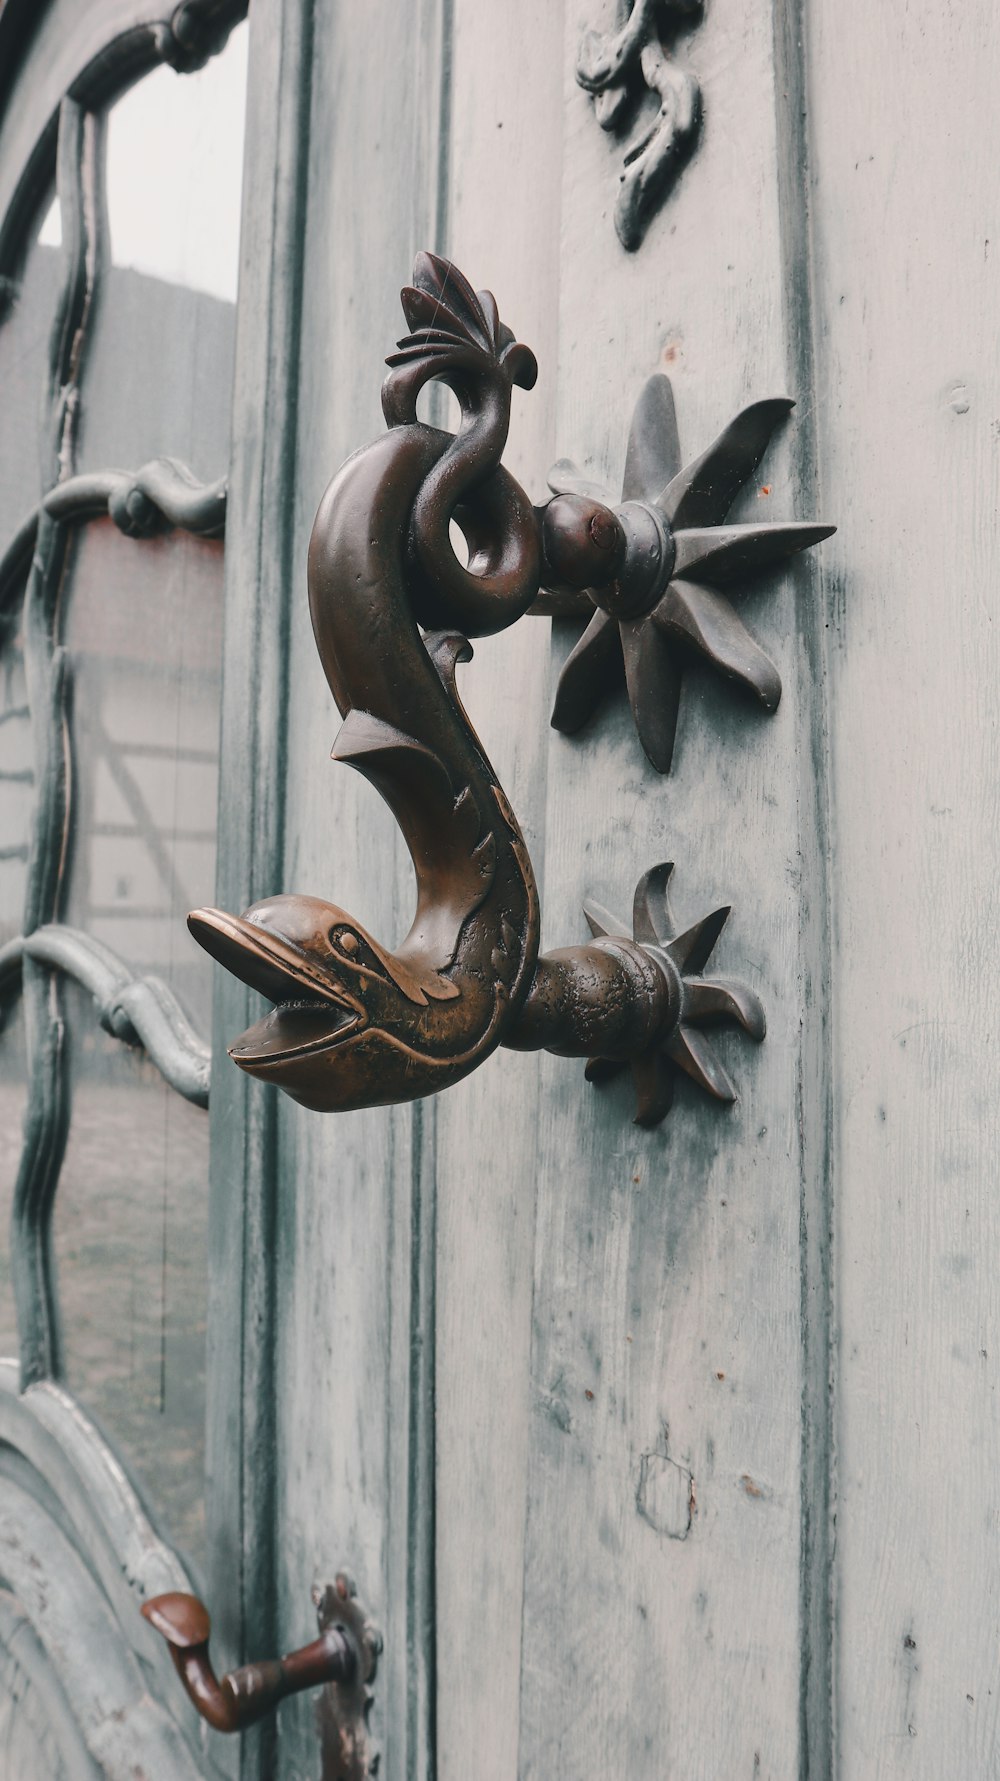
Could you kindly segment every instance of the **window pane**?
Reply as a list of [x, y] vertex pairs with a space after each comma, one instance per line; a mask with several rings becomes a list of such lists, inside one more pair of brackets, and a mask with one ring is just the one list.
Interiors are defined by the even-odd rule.
[[14, 293], [9, 306], [0, 310], [0, 390], [2, 394], [2, 423], [0, 427], [0, 556], [6, 548], [11, 536], [40, 499], [44, 402], [47, 384], [49, 344], [60, 281], [59, 214], [53, 191], [41, 203], [27, 241], [24, 258], [13, 277]]
[[66, 985], [65, 1004], [72, 1059], [72, 1121], [56, 1202], [55, 1245], [66, 1354], [66, 1380], [131, 1463], [167, 1531], [196, 1562], [201, 1562], [204, 1527], [204, 1425], [208, 1115], [170, 1090], [147, 1059], [102, 1032], [89, 996], [73, 983]]
[[18, 1355], [17, 1331], [10, 1272], [8, 1236], [15, 1183], [21, 1153], [23, 1120], [27, 1101], [24, 1022], [20, 1000], [0, 1008], [0, 1357], [10, 1358]]
[[[21, 932], [24, 901], [29, 830], [34, 792], [33, 756], [20, 629], [14, 616], [6, 630], [10, 640], [0, 652], [0, 946]], [[0, 623], [0, 640], [6, 628]]]
[[107, 126], [107, 204], [110, 251], [103, 273], [89, 342], [78, 461], [82, 468], [137, 467], [159, 454], [182, 458], [199, 477], [209, 481], [223, 473], [227, 461], [238, 258], [247, 28], [244, 23], [233, 32], [224, 51], [194, 75], [179, 75], [165, 66], [148, 76], [110, 108]]
[[[34, 791], [30, 726], [18, 614], [11, 614], [5, 631], [9, 640], [0, 653], [0, 946], [22, 932], [29, 828]], [[18, 1355], [17, 1333], [10, 1270], [8, 1237], [14, 1189], [21, 1152], [23, 1121], [27, 1103], [24, 1019], [18, 995], [0, 1007], [0, 1356], [7, 1359]]]
[[73, 685], [74, 816], [63, 919], [108, 946], [139, 974], [151, 972], [167, 981], [203, 1036], [209, 1032], [212, 973], [184, 925], [188, 909], [213, 899], [222, 633], [222, 544], [175, 533], [138, 542], [124, 538], [108, 519], [82, 527], [73, 547], [64, 633]]
[[[124, 538], [109, 519], [97, 518], [75, 531], [66, 565], [60, 627], [70, 666], [73, 809], [61, 919], [110, 949], [134, 974], [163, 980], [202, 1039], [209, 1034], [213, 972], [185, 929], [188, 908], [213, 899], [222, 636], [222, 544], [171, 531], [140, 540]], [[197, 1561], [201, 1554], [204, 1514], [205, 1321], [207, 1304], [208, 1118], [161, 1079], [154, 1060], [105, 1033], [90, 995], [71, 982], [65, 992], [72, 1088], [70, 1135], [55, 1205], [54, 1236], [67, 1382], [116, 1443], [172, 1537]], [[77, 469], [137, 468], [154, 457], [178, 458], [203, 482], [227, 472], [238, 240], [246, 31], [239, 27], [222, 55], [193, 77], [158, 69], [110, 109], [107, 127], [107, 238], [84, 360]]]
[[[13, 286], [0, 310], [0, 384], [3, 395], [0, 435], [0, 556], [4, 553], [17, 528], [37, 504], [42, 489], [43, 421], [50, 338], [60, 280], [59, 211], [53, 190], [44, 196], [28, 232], [21, 261], [11, 269]], [[22, 932], [29, 834], [34, 795], [33, 750], [24, 669], [20, 593], [0, 615], [0, 947]], [[17, 994], [0, 1009], [0, 1355], [7, 1359], [19, 1353], [11, 1279], [8, 1236], [27, 1100], [24, 1017]]]
[[[75, 805], [63, 919], [112, 949], [137, 975], [153, 974], [168, 984], [202, 1037], [209, 1033], [212, 972], [185, 928], [187, 909], [212, 897], [214, 883], [222, 591], [222, 545], [176, 533], [136, 543], [103, 519], [81, 529], [71, 557], [64, 634], [72, 671]], [[197, 1554], [202, 1526], [208, 1151], [208, 1116], [165, 1084], [151, 1062], [102, 1032], [91, 998], [70, 987], [67, 998], [73, 1075], [72, 1122], [53, 1221], [68, 1383], [115, 1438], [180, 1544]]]
[[233, 31], [224, 51], [195, 74], [179, 75], [166, 66], [154, 72], [120, 99], [109, 114], [106, 179], [112, 265], [232, 302], [236, 302], [248, 27], [244, 22]]

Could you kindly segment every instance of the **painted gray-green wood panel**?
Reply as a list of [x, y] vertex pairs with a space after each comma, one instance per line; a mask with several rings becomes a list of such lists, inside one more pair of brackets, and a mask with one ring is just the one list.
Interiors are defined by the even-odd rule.
[[[661, 780], [646, 765], [621, 705], [576, 743], [552, 738], [547, 787], [545, 926], [550, 943], [581, 932], [579, 906], [587, 891], [625, 912], [640, 871], [665, 857], [677, 862], [675, 905], [688, 919], [732, 898], [736, 911], [712, 965], [751, 977], [768, 1003], [769, 1039], [760, 1052], [734, 1038], [720, 1041], [743, 1094], [731, 1113], [708, 1105], [684, 1084], [661, 1131], [636, 1132], [627, 1085], [599, 1094], [584, 1086], [579, 1067], [544, 1059], [536, 1154], [538, 1181], [519, 1776], [706, 1777], [829, 1772], [822, 1692], [805, 1670], [804, 1612], [816, 1559], [803, 1520], [803, 1418], [823, 1417], [804, 1364], [801, 1319], [823, 1295], [810, 1230], [823, 1216], [822, 1086], [803, 1072], [822, 1014], [814, 993], [822, 962], [810, 653], [811, 578], [801, 571], [749, 593], [743, 610], [779, 661], [786, 689], [778, 716], [767, 722], [704, 674], [687, 678], [673, 776]], [[567, 6], [557, 443], [608, 478], [619, 475], [631, 403], [649, 372], [666, 369], [674, 380], [683, 446], [693, 456], [747, 400], [786, 392], [797, 365], [791, 302], [800, 280], [780, 217], [780, 171], [790, 125], [773, 8], [711, 8], [686, 51], [703, 84], [706, 122], [699, 150], [635, 258], [623, 255], [610, 222], [619, 162], [572, 77], [576, 49], [591, 7]], [[809, 511], [803, 473], [808, 432], [790, 433], [747, 496], [746, 516], [800, 517]]]
[[[250, 32], [226, 570], [225, 661], [221, 730], [217, 902], [236, 911], [276, 888], [281, 876], [284, 798], [282, 741], [285, 719], [285, 644], [291, 573], [300, 272], [304, 208], [310, 8], [300, 0], [254, 0]], [[274, 1342], [274, 1202], [276, 1190], [275, 1097], [260, 1094], [229, 1062], [224, 1045], [252, 1019], [258, 1000], [233, 978], [215, 971], [208, 1336], [207, 1497], [213, 1649], [219, 1668], [278, 1649], [275, 1571], [282, 1544], [275, 1522]], [[206, 1732], [219, 1771], [251, 1781], [273, 1774], [273, 1720], [234, 1740]]]
[[995, 9], [984, 1], [944, 9], [921, 0], [894, 14], [822, 1], [810, 10], [809, 60], [817, 303], [818, 414], [824, 499], [842, 525], [828, 557], [838, 609], [833, 637], [833, 846], [837, 955], [834, 985], [838, 1091], [839, 1555], [839, 1738], [844, 1781], [995, 1774], [998, 1738], [997, 1604], [1000, 1593], [997, 1384], [998, 1116], [996, 1039], [1000, 977], [995, 947], [998, 871], [998, 439], [1000, 432], [997, 245], [1000, 181], [993, 122], [1000, 61]]
[[[806, 1611], [826, 1557], [822, 1533], [805, 1531], [800, 1499], [822, 1506], [806, 1469], [825, 1422], [823, 1096], [819, 1072], [823, 935], [816, 755], [823, 736], [811, 645], [822, 620], [808, 571], [749, 594], [747, 615], [779, 659], [787, 692], [769, 723], [703, 675], [688, 678], [674, 777], [653, 775], [620, 706], [576, 743], [548, 737], [547, 625], [536, 620], [481, 646], [464, 684], [471, 711], [523, 818], [542, 883], [546, 945], [584, 937], [580, 900], [589, 891], [625, 911], [644, 867], [676, 858], [678, 911], [691, 918], [732, 897], [738, 907], [717, 962], [762, 989], [772, 1023], [766, 1049], [720, 1041], [744, 1093], [735, 1112], [718, 1111], [685, 1090], [660, 1133], [637, 1133], [625, 1089], [589, 1090], [576, 1063], [499, 1056], [467, 1084], [422, 1109], [322, 1118], [282, 1104], [277, 1244], [279, 1629], [285, 1644], [304, 1637], [312, 1576], [346, 1561], [388, 1633], [375, 1714], [390, 1777], [445, 1777], [787, 1775], [828, 1773], [827, 1652], [810, 1643]], [[517, 400], [511, 463], [538, 494], [551, 456], [569, 452], [617, 478], [633, 399], [653, 369], [672, 373], [687, 454], [697, 454], [741, 405], [803, 376], [793, 230], [779, 216], [795, 136], [784, 95], [793, 67], [771, 7], [711, 12], [689, 47], [707, 96], [704, 143], [637, 257], [624, 256], [611, 225], [619, 159], [571, 76], [586, 6], [502, 18], [459, 0], [450, 8], [317, 11], [305, 258], [287, 764], [286, 887], [331, 896], [390, 941], [409, 919], [410, 886], [390, 822], [371, 791], [325, 759], [338, 723], [309, 635], [302, 568], [309, 523], [324, 482], [346, 454], [379, 430], [380, 357], [399, 331], [397, 295], [417, 245], [441, 245], [499, 298], [501, 312], [541, 356], [539, 389]], [[798, 518], [810, 512], [808, 399], [798, 432], [766, 462], [767, 497], [749, 491], [747, 514]], [[280, 1772], [308, 1775], [317, 1763], [309, 1702], [281, 1709]], [[802, 1307], [820, 1333], [819, 1360], [803, 1360]]]
[[[503, 1051], [435, 1104], [438, 1207], [436, 1417], [437, 1446], [438, 1772], [441, 1781], [507, 1781], [517, 1773], [521, 1628], [530, 1400], [531, 1307], [540, 1091], [537, 1058]], [[536, 501], [544, 498], [546, 469], [558, 454], [555, 421], [558, 357], [559, 227], [563, 80], [561, 8], [523, 1], [490, 10], [475, 0], [457, 0], [453, 6], [447, 252], [478, 286], [494, 290], [503, 320], [537, 353], [540, 377], [533, 392], [514, 391], [507, 463]], [[521, 822], [544, 899], [545, 808], [550, 621], [531, 617], [498, 638], [482, 640], [462, 683], [462, 697]]]
[[[345, 1564], [387, 1634], [374, 1719], [389, 1781], [418, 1781], [433, 1770], [433, 1502], [428, 1497], [433, 1450], [430, 1382], [421, 1374], [420, 1353], [433, 1353], [425, 1318], [434, 1231], [430, 1128], [413, 1108], [324, 1117], [281, 1102], [280, 1188], [278, 1209], [277, 1422], [280, 1638], [286, 1646], [309, 1635], [310, 1584]], [[412, 875], [375, 791], [328, 755], [340, 722], [316, 656], [306, 603], [306, 546], [316, 506], [326, 483], [348, 454], [385, 429], [379, 402], [384, 356], [401, 331], [398, 291], [408, 279], [415, 251], [438, 239], [439, 121], [443, 102], [441, 20], [436, 0], [408, 8], [383, 0], [373, 6], [317, 8], [314, 27], [307, 219], [305, 224], [294, 556], [289, 589], [290, 665], [284, 729], [289, 793], [283, 887], [329, 897], [391, 945], [405, 932], [413, 904]], [[319, 1769], [312, 1700], [288, 1702], [280, 1711], [280, 1775], [311, 1776]]]

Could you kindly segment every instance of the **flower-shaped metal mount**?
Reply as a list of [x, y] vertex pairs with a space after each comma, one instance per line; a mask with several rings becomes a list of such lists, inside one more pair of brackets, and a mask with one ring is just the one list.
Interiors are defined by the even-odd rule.
[[726, 979], [706, 979], [702, 974], [729, 915], [730, 906], [721, 907], [678, 934], [668, 903], [668, 886], [674, 864], [666, 862], [646, 872], [635, 887], [632, 929], [597, 904], [587, 900], [583, 908], [594, 938], [631, 939], [652, 956], [672, 983], [671, 1024], [658, 1034], [647, 1050], [628, 1062], [597, 1056], [587, 1061], [586, 1076], [592, 1082], [604, 1082], [630, 1067], [637, 1094], [636, 1124], [647, 1127], [658, 1125], [671, 1107], [676, 1072], [681, 1069], [714, 1099], [728, 1104], [737, 1100], [737, 1091], [702, 1029], [731, 1020], [756, 1041], [763, 1040], [766, 1028], [764, 1009], [756, 993], [744, 984]]
[[[755, 471], [777, 426], [795, 405], [788, 397], [760, 401], [742, 410], [700, 457], [682, 469], [673, 394], [668, 378], [659, 374], [648, 380], [637, 402], [630, 430], [620, 504], [567, 460], [560, 460], [551, 470], [548, 483], [556, 496], [570, 495], [611, 505], [620, 523], [633, 535], [643, 525], [657, 536], [657, 556], [652, 573], [643, 571], [638, 551], [613, 581], [585, 590], [596, 611], [562, 669], [552, 716], [553, 726], [568, 735], [580, 729], [623, 669], [639, 739], [652, 765], [662, 772], [669, 771], [673, 754], [685, 657], [694, 653], [750, 692], [769, 713], [776, 709], [782, 692], [779, 672], [745, 627], [728, 597], [732, 585], [830, 536], [836, 527], [818, 523], [724, 524], [740, 488]], [[547, 610], [575, 610], [557, 599]]]
[[312, 1592], [320, 1637], [281, 1658], [248, 1663], [218, 1678], [210, 1656], [211, 1618], [202, 1600], [188, 1593], [169, 1592], [145, 1601], [141, 1614], [166, 1641], [179, 1678], [197, 1713], [217, 1732], [237, 1734], [270, 1713], [288, 1696], [308, 1689], [323, 1688], [316, 1707], [322, 1754], [322, 1781], [365, 1781], [377, 1772], [378, 1762], [368, 1725], [373, 1700], [372, 1687], [383, 1638], [358, 1600], [355, 1585], [347, 1572], [338, 1573], [333, 1582], [315, 1585]]

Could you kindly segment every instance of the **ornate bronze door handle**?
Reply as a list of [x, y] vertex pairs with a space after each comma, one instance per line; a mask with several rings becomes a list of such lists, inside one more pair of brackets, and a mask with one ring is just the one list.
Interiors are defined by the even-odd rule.
[[[204, 908], [188, 916], [193, 935], [220, 962], [276, 1005], [230, 1048], [235, 1063], [317, 1111], [341, 1110], [417, 1099], [462, 1080], [500, 1044], [590, 1058], [592, 1078], [631, 1065], [639, 1085], [639, 1122], [657, 1124], [667, 1110], [673, 1065], [688, 1071], [712, 1096], [729, 1101], [736, 1092], [697, 1028], [731, 1018], [756, 1039], [764, 1034], [764, 1013], [753, 991], [700, 978], [727, 912], [721, 911], [678, 937], [665, 907], [667, 866], [646, 874], [637, 893], [633, 932], [590, 910], [593, 942], [539, 958], [539, 908], [534, 876], [521, 829], [458, 698], [455, 664], [470, 657], [469, 636], [497, 633], [528, 610], [542, 586], [597, 600], [630, 625], [663, 606], [683, 551], [685, 566], [705, 560], [704, 531], [673, 531], [678, 519], [648, 497], [649, 477], [617, 511], [586, 489], [565, 489], [539, 510], [501, 465], [514, 384], [530, 390], [538, 373], [534, 356], [501, 322], [491, 293], [476, 293], [455, 266], [421, 253], [401, 300], [410, 331], [391, 358], [381, 397], [389, 432], [349, 458], [321, 500], [309, 547], [309, 598], [317, 649], [344, 722], [333, 752], [368, 776], [390, 806], [413, 858], [418, 888], [417, 912], [405, 941], [391, 954], [343, 910], [313, 896], [281, 895], [257, 903], [242, 916]], [[416, 397], [431, 378], [447, 382], [459, 400], [462, 421], [455, 436], [417, 421]], [[716, 497], [733, 483], [727, 453], [718, 449], [707, 470], [688, 472], [689, 523], [696, 527], [708, 486]], [[462, 566], [449, 540], [452, 519], [469, 541], [469, 564]], [[741, 562], [756, 547], [726, 534], [722, 546]], [[635, 451], [648, 469], [641, 426]]]
[[240, 1732], [275, 1709], [286, 1696], [324, 1685], [328, 1687], [323, 1719], [336, 1725], [336, 1746], [344, 1761], [336, 1774], [345, 1781], [358, 1781], [369, 1773], [367, 1754], [367, 1717], [381, 1640], [357, 1602], [351, 1581], [341, 1573], [332, 1584], [312, 1591], [321, 1633], [315, 1641], [278, 1659], [247, 1664], [217, 1679], [209, 1654], [210, 1616], [197, 1596], [174, 1592], [154, 1598], [144, 1604], [141, 1613], [168, 1643], [173, 1661], [186, 1691], [201, 1717], [218, 1732]]

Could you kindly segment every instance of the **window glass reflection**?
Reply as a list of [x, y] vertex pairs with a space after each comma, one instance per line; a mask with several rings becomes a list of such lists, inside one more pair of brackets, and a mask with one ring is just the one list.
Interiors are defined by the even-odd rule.
[[0, 946], [21, 932], [25, 893], [30, 820], [34, 796], [33, 752], [20, 627], [17, 615], [8, 615], [6, 623], [0, 617], [0, 641], [7, 635], [7, 647], [0, 649]]
[[21, 522], [37, 504], [42, 492], [43, 407], [48, 371], [49, 341], [56, 308], [61, 271], [59, 208], [52, 190], [43, 199], [27, 237], [23, 259], [12, 271], [13, 292], [0, 310], [0, 511], [0, 555]]
[[23, 1121], [27, 1102], [23, 1008], [18, 1000], [6, 1006], [0, 1006], [0, 1358], [13, 1358], [18, 1356], [17, 1332], [7, 1236], [10, 1226], [14, 1189], [21, 1152]]
[[[73, 808], [62, 919], [110, 948], [134, 973], [166, 982], [203, 1039], [210, 1030], [212, 972], [185, 929], [187, 909], [213, 899], [222, 642], [222, 544], [169, 531], [137, 541], [101, 517], [75, 531], [66, 564], [61, 620], [72, 685]], [[129, 1461], [171, 1538], [198, 1560], [204, 1519], [205, 1340], [209, 1150], [207, 1115], [164, 1084], [153, 1061], [103, 1032], [90, 995], [68, 981], [65, 1000], [72, 1082], [72, 1117], [53, 1225], [67, 1382]], [[222, 54], [193, 77], [159, 69], [122, 97], [107, 114], [107, 236], [85, 352], [76, 469], [137, 468], [155, 456], [177, 457], [203, 482], [227, 471], [237, 271], [246, 29], [238, 27]]]
[[[43, 427], [50, 336], [58, 298], [61, 265], [59, 204], [51, 188], [44, 196], [29, 227], [20, 260], [6, 268], [11, 283], [0, 311], [0, 556], [18, 528], [38, 502], [42, 491]], [[22, 932], [30, 826], [35, 795], [33, 750], [23, 653], [21, 593], [0, 610], [0, 947]], [[24, 1012], [16, 993], [12, 1001], [0, 1005], [0, 1357], [16, 1357], [18, 1350], [8, 1239], [15, 1181], [21, 1157], [23, 1125], [27, 1102]]]
[[196, 73], [180, 75], [165, 66], [153, 72], [117, 102], [108, 117], [106, 186], [112, 265], [235, 303], [237, 283], [247, 46], [246, 23], [235, 28], [224, 51]]
[[[138, 975], [153, 975], [169, 985], [200, 1035], [209, 1034], [212, 973], [186, 930], [186, 911], [212, 897], [214, 882], [222, 601], [222, 545], [176, 533], [137, 542], [124, 538], [108, 519], [80, 528], [70, 560], [64, 630], [73, 683], [74, 818], [69, 846], [64, 920], [106, 945]], [[66, 991], [72, 1072], [72, 1121], [53, 1218], [67, 1381], [131, 1461], [171, 1534], [190, 1553], [199, 1554], [203, 1512], [204, 1333], [207, 1296], [208, 1118], [165, 1084], [151, 1061], [103, 1033], [91, 999], [70, 983]]]
[[198, 477], [209, 482], [222, 473], [227, 462], [238, 262], [247, 32], [245, 23], [234, 29], [224, 50], [195, 75], [179, 75], [164, 66], [128, 91], [107, 113], [106, 179], [109, 249], [91, 322], [78, 453], [80, 468], [137, 467], [158, 455], [181, 458]]

